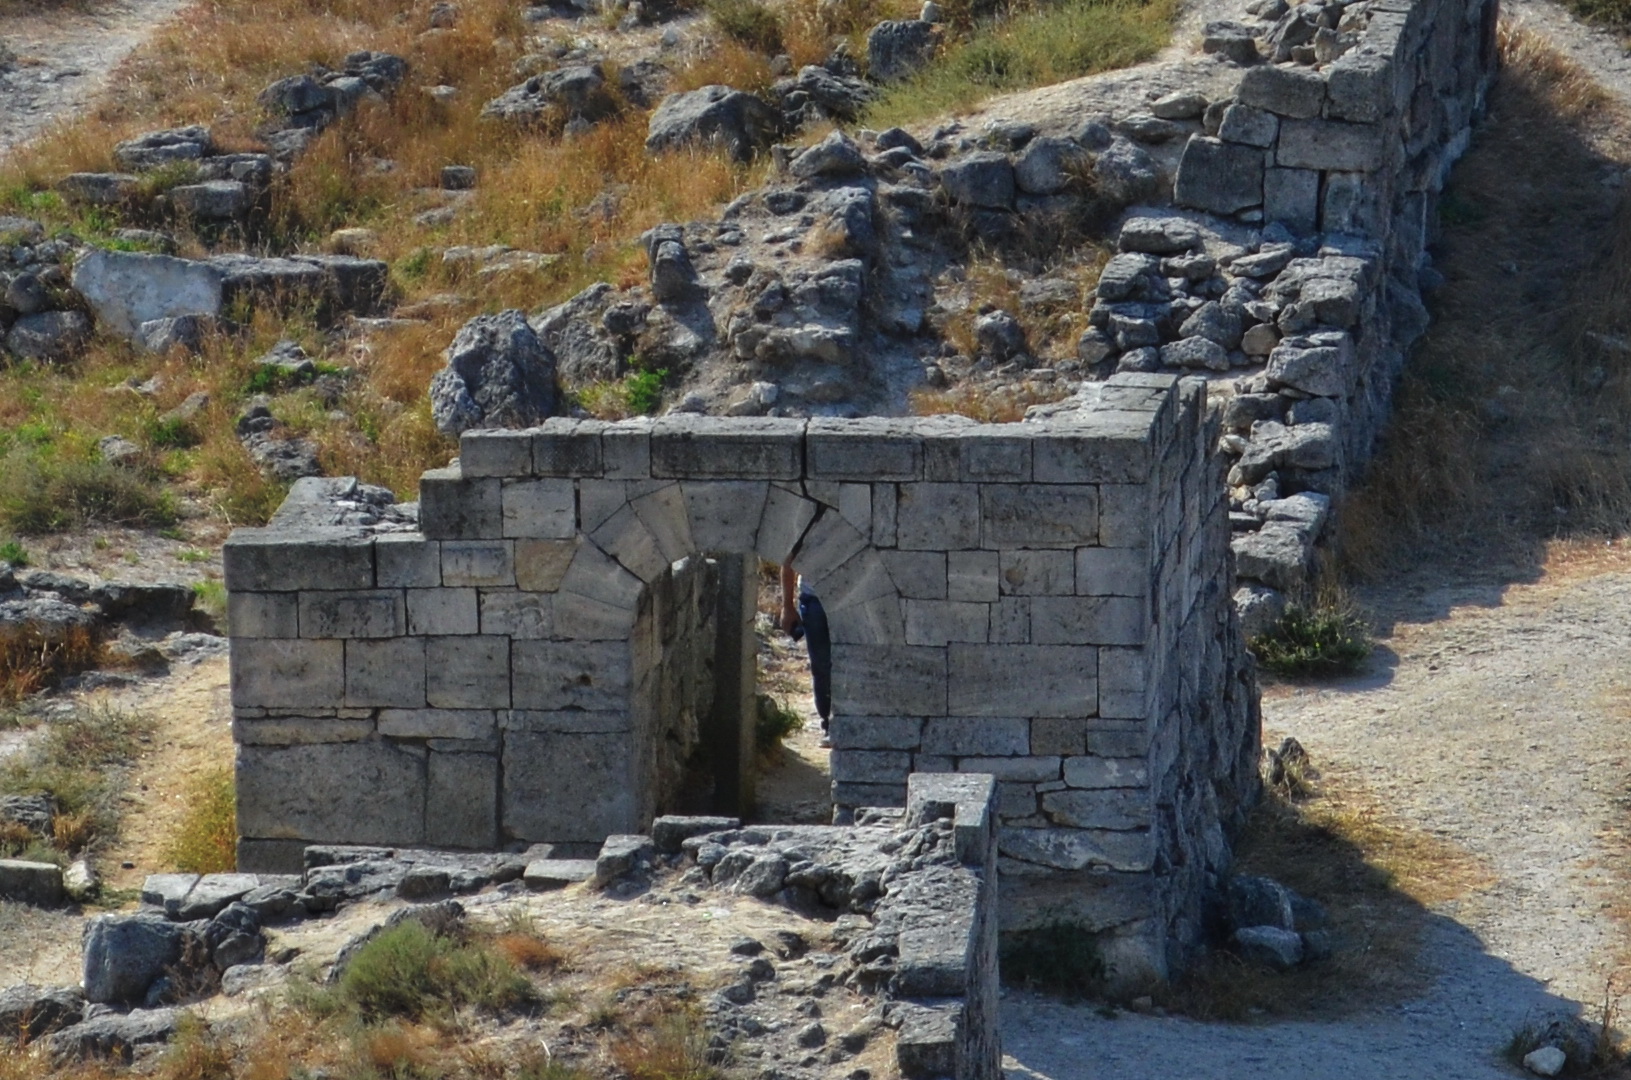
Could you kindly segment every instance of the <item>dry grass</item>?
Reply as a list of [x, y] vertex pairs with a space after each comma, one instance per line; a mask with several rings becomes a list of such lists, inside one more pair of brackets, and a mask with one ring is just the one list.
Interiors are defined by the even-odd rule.
[[1442, 200], [1441, 270], [1449, 281], [1433, 304], [1433, 324], [1406, 368], [1380, 452], [1363, 485], [1341, 507], [1341, 567], [1362, 577], [1393, 573], [1433, 549], [1477, 552], [1481, 562], [1510, 558], [1538, 565], [1546, 538], [1614, 535], [1631, 525], [1631, 444], [1623, 420], [1631, 408], [1631, 213], [1602, 181], [1605, 168], [1626, 163], [1624, 135], [1631, 125], [1587, 74], [1525, 32], [1506, 26], [1500, 32], [1504, 72], [1491, 100], [1492, 119], [1482, 128]]
[[656, 1011], [656, 1015], [644, 1017], [610, 1045], [610, 1055], [620, 1072], [631, 1080], [722, 1080], [726, 1073], [707, 1059], [708, 1034], [700, 1016], [693, 1010], [682, 1007], [669, 1006]]
[[1391, 817], [1374, 798], [1352, 783], [1326, 778], [1309, 798], [1294, 800], [1272, 791], [1254, 813], [1236, 846], [1236, 873], [1269, 876], [1326, 907], [1337, 951], [1331, 960], [1279, 974], [1217, 951], [1165, 993], [1172, 1008], [1200, 1018], [1239, 1020], [1262, 1016], [1334, 1015], [1390, 1002], [1425, 988], [1432, 974], [1420, 964], [1419, 945], [1432, 906], [1488, 885], [1493, 879], [1484, 863], [1443, 839], [1412, 828]]
[[236, 869], [236, 847], [235, 788], [233, 770], [229, 767], [218, 767], [194, 778], [185, 793], [186, 804], [179, 826], [166, 851], [166, 860], [174, 870], [195, 873], [229, 872]]
[[1023, 420], [1027, 409], [1033, 405], [1055, 402], [1067, 396], [1067, 390], [1057, 383], [991, 384], [966, 382], [947, 389], [921, 389], [913, 392], [910, 399], [912, 414], [921, 416], [942, 415], [961, 415], [985, 423], [1015, 422]]
[[58, 678], [95, 667], [101, 656], [101, 647], [89, 629], [71, 629], [61, 640], [50, 640], [34, 629], [0, 635], [0, 706], [12, 704], [53, 684]]

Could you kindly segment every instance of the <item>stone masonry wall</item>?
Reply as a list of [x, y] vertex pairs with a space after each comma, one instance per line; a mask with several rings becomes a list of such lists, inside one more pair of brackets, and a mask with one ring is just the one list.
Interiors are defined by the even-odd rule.
[[1199, 936], [1201, 884], [1227, 867], [1226, 833], [1256, 789], [1256, 701], [1226, 594], [1228, 521], [1203, 385], [1159, 375], [1122, 375], [1038, 421], [984, 426], [958, 418], [822, 420], [673, 417], [615, 424], [555, 419], [534, 430], [466, 432], [457, 464], [423, 477], [416, 532], [298, 523], [236, 532], [227, 545], [242, 867], [280, 870], [311, 841], [461, 847], [592, 842], [640, 828], [666, 796], [647, 747], [664, 725], [684, 731], [685, 679], [640, 680], [644, 655], [676, 562], [717, 553], [793, 563], [824, 599], [834, 636], [834, 795], [837, 806], [903, 805], [910, 772], [990, 772], [1000, 780], [1004, 926], [1071, 917], [1104, 932], [1107, 952], [1127, 974], [1164, 973]]

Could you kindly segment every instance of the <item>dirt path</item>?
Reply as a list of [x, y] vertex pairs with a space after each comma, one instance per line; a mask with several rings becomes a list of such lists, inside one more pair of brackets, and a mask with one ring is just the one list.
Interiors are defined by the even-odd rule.
[[[8, 150], [40, 134], [54, 121], [84, 109], [97, 94], [111, 87], [119, 64], [163, 21], [185, 6], [187, 0], [116, 0], [81, 10], [71, 7], [58, 11], [23, 14], [0, 14], [0, 135], [0, 161]], [[8, 51], [16, 58], [6, 63]]]

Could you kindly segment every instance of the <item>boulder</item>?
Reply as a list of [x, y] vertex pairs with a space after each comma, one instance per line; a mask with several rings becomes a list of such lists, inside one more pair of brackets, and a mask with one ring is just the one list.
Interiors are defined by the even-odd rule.
[[163, 354], [177, 348], [194, 355], [202, 352], [206, 338], [218, 329], [220, 325], [215, 317], [208, 315], [182, 315], [143, 322], [138, 329], [135, 341], [139, 348], [146, 352]]
[[595, 122], [616, 112], [616, 98], [605, 89], [606, 77], [600, 64], [580, 64], [533, 76], [488, 102], [480, 113], [484, 118], [497, 119], [528, 126], [550, 119], [558, 121], [580, 119]]
[[256, 99], [266, 110], [296, 121], [307, 119], [299, 126], [319, 126], [311, 121], [320, 113], [333, 114], [337, 107], [336, 95], [333, 90], [310, 75], [298, 75], [277, 80], [262, 90]]
[[38, 273], [25, 272], [12, 279], [0, 296], [0, 304], [10, 308], [16, 315], [25, 316], [40, 313], [49, 309], [51, 300], [48, 289]]
[[79, 1022], [85, 1013], [86, 1004], [83, 994], [76, 988], [40, 987], [24, 983], [0, 991], [0, 1042], [16, 1039], [28, 1042]]
[[863, 80], [847, 74], [838, 74], [822, 66], [809, 65], [801, 69], [794, 78], [779, 80], [771, 89], [781, 102], [784, 122], [790, 128], [807, 121], [827, 119], [845, 122], [854, 121], [877, 95], [877, 89]]
[[86, 996], [91, 1002], [112, 1003], [142, 1001], [150, 986], [180, 960], [189, 929], [156, 914], [111, 914], [98, 916], [90, 920], [84, 931], [83, 980]]
[[1232, 938], [1242, 956], [1248, 960], [1263, 964], [1276, 970], [1289, 970], [1301, 963], [1304, 957], [1304, 945], [1300, 936], [1294, 932], [1271, 926], [1256, 926], [1238, 929]]
[[673, 303], [693, 297], [697, 289], [697, 277], [684, 243], [683, 227], [664, 223], [647, 232], [642, 238], [649, 262], [649, 278], [653, 295], [660, 303]]
[[447, 366], [433, 378], [430, 389], [433, 419], [443, 434], [454, 435], [475, 427], [525, 427], [535, 425], [553, 413], [556, 399], [554, 356], [537, 337], [521, 311], [512, 309], [495, 315], [476, 316], [460, 330], [446, 352]]
[[97, 623], [95, 616], [74, 604], [50, 597], [37, 596], [18, 600], [0, 601], [0, 640], [27, 635], [49, 644], [60, 644], [76, 633], [94, 631]]
[[1295, 590], [1305, 582], [1313, 541], [1304, 530], [1289, 522], [1267, 522], [1258, 531], [1237, 536], [1231, 542], [1238, 577], [1254, 579], [1278, 590]]
[[140, 191], [140, 179], [134, 175], [119, 173], [74, 173], [61, 178], [55, 185], [57, 191], [70, 203], [94, 206], [118, 206], [132, 201]]
[[1136, 252], [1165, 256], [1180, 255], [1194, 250], [1200, 243], [1199, 229], [1191, 222], [1181, 217], [1135, 217], [1126, 221], [1119, 234], [1118, 245], [1122, 252]]
[[1070, 181], [1072, 166], [1086, 160], [1086, 154], [1074, 140], [1052, 136], [1042, 136], [1031, 139], [1014, 162], [1015, 181], [1019, 190], [1032, 195], [1052, 195], [1064, 190]]
[[42, 836], [51, 836], [56, 813], [55, 801], [49, 795], [13, 795], [0, 797], [0, 822], [22, 826]]
[[1229, 879], [1225, 889], [1225, 895], [1229, 925], [1237, 930], [1252, 927], [1268, 926], [1288, 930], [1296, 929], [1293, 905], [1293, 892], [1269, 877], [1238, 875]]
[[41, 906], [50, 906], [61, 902], [63, 895], [62, 871], [56, 864], [13, 859], [0, 859], [0, 898]]
[[210, 130], [200, 124], [186, 127], [152, 132], [116, 144], [113, 154], [115, 161], [121, 168], [136, 172], [144, 171], [179, 162], [196, 162], [210, 155], [214, 149]]
[[988, 357], [996, 363], [1004, 363], [1026, 352], [1026, 334], [1020, 323], [1009, 312], [998, 310], [980, 316], [975, 320], [974, 328], [981, 355]]
[[142, 456], [142, 448], [135, 443], [121, 436], [109, 435], [101, 438], [98, 442], [98, 457], [104, 462], [116, 465], [133, 465], [139, 462]]
[[737, 160], [744, 162], [775, 139], [779, 126], [773, 110], [758, 97], [721, 85], [711, 85], [692, 91], [667, 95], [653, 113], [649, 122], [646, 150], [653, 153], [680, 148], [687, 145], [715, 143], [721, 145]]
[[59, 1061], [103, 1058], [126, 1062], [132, 1060], [135, 1047], [167, 1042], [175, 1035], [180, 1015], [174, 1008], [136, 1010], [126, 1014], [106, 1013], [63, 1029], [48, 1037], [45, 1044], [52, 1057]]
[[952, 201], [960, 205], [997, 209], [1012, 208], [1016, 185], [1014, 169], [1006, 154], [986, 151], [973, 153], [943, 167], [939, 174], [940, 183]]
[[5, 338], [6, 350], [13, 356], [20, 359], [50, 362], [70, 360], [88, 344], [91, 333], [91, 320], [81, 311], [49, 311], [22, 317], [14, 323]]
[[1174, 199], [1178, 204], [1220, 214], [1229, 214], [1262, 204], [1265, 154], [1261, 149], [1198, 135], [1188, 139], [1181, 156], [1174, 186]]
[[1154, 159], [1147, 151], [1125, 138], [1116, 137], [1095, 158], [1094, 172], [1101, 191], [1115, 201], [1125, 204], [1141, 201], [1154, 195], [1160, 186], [1161, 173]]
[[1243, 580], [1233, 596], [1242, 636], [1248, 642], [1274, 629], [1285, 616], [1287, 603], [1284, 594], [1267, 586]]
[[182, 214], [200, 221], [232, 221], [246, 217], [253, 203], [253, 194], [245, 183], [235, 180], [213, 180], [202, 183], [176, 186], [166, 193], [171, 205]]
[[84, 297], [102, 329], [134, 340], [142, 323], [184, 315], [219, 316], [222, 303], [224, 275], [220, 269], [207, 263], [161, 255], [120, 252], [94, 249], [76, 262], [72, 276], [73, 288]]
[[932, 60], [937, 43], [936, 31], [933, 24], [920, 20], [892, 20], [881, 22], [869, 31], [867, 39], [868, 73], [879, 82], [892, 82], [908, 77]]
[[800, 179], [835, 176], [849, 176], [864, 170], [865, 162], [858, 145], [842, 131], [834, 131], [825, 138], [806, 149], [791, 161], [788, 172]]

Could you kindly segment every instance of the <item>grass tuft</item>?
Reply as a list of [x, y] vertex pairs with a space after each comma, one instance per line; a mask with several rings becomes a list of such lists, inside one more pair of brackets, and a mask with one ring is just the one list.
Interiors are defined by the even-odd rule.
[[52, 685], [59, 679], [94, 667], [101, 656], [101, 647], [91, 630], [81, 627], [70, 628], [63, 636], [48, 636], [26, 625], [20, 629], [8, 629], [0, 635], [0, 705], [11, 704]]
[[117, 836], [122, 795], [130, 766], [153, 729], [149, 718], [103, 705], [81, 705], [66, 715], [46, 721], [43, 733], [29, 744], [29, 749], [0, 765], [0, 795], [49, 795], [56, 803], [60, 831], [53, 837], [55, 850], [62, 855], [75, 854]]
[[707, 11], [714, 25], [727, 37], [757, 51], [773, 55], [781, 52], [783, 45], [783, 31], [781, 18], [776, 11], [757, 0], [709, 0]]
[[1370, 628], [1365, 620], [1350, 604], [1338, 601], [1317, 601], [1310, 606], [1292, 605], [1274, 628], [1254, 639], [1250, 645], [1261, 667], [1276, 674], [1291, 677], [1326, 677], [1350, 674], [1360, 669], [1374, 648]]
[[726, 1074], [720, 1067], [710, 1062], [708, 1054], [708, 1034], [700, 1016], [687, 1009], [677, 1008], [665, 1012], [626, 1033], [611, 1045], [611, 1056], [618, 1069], [631, 1080], [723, 1080]]
[[802, 728], [804, 721], [800, 714], [785, 703], [768, 694], [758, 694], [757, 699], [757, 715], [755, 725], [755, 744], [758, 753], [763, 756], [774, 754], [785, 739]]
[[39, 455], [15, 453], [0, 461], [0, 526], [21, 534], [58, 533], [97, 524], [155, 528], [173, 523], [177, 517], [174, 496], [143, 475], [123, 467], [99, 461], [54, 459]]
[[233, 770], [228, 767], [219, 767], [194, 778], [185, 794], [186, 806], [176, 832], [166, 848], [166, 860], [174, 870], [202, 874], [236, 870], [236, 849], [235, 788]]
[[460, 936], [437, 935], [417, 921], [409, 920], [378, 935], [361, 949], [343, 974], [338, 989], [339, 998], [367, 1020], [397, 1018], [409, 1020], [448, 1019], [456, 1009], [470, 1006], [492, 1014], [510, 1013], [538, 1002], [537, 991], [507, 955], [478, 940]]

